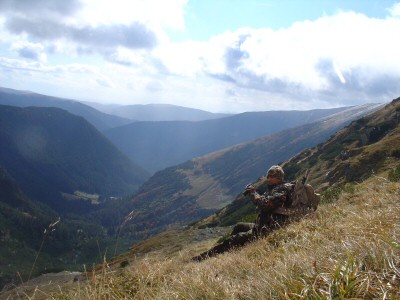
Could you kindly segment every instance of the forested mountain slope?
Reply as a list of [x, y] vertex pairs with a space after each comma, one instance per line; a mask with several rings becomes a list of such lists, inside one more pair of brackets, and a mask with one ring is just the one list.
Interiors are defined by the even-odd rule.
[[133, 193], [146, 178], [147, 174], [142, 168], [132, 162], [126, 157], [93, 126], [84, 119], [57, 108], [41, 108], [33, 107], [23, 108], [0, 105], [0, 144], [2, 145], [0, 153], [0, 163], [15, 180], [19, 186], [31, 199], [45, 203], [59, 211], [71, 209], [77, 209], [81, 206], [87, 208], [90, 203], [82, 203], [85, 201], [74, 201], [74, 193], [78, 191], [90, 194], [96, 194], [100, 197], [119, 196]]
[[105, 249], [114, 243], [114, 236], [107, 236], [105, 228], [92, 219], [82, 216], [63, 214], [60, 219], [60, 214], [41, 202], [31, 200], [19, 187], [17, 183], [4, 168], [0, 166], [0, 271], [0, 292], [4, 285], [17, 284], [26, 281], [29, 277], [33, 278], [45, 272], [57, 272], [65, 270], [83, 270], [83, 264], [90, 264], [101, 261], [102, 257], [93, 255], [97, 249]]

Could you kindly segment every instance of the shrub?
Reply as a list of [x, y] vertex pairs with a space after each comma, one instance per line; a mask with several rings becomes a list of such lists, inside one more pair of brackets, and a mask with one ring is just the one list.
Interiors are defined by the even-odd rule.
[[351, 183], [346, 183], [345, 186], [344, 186], [342, 191], [350, 194], [356, 194], [354, 193], [358, 191], [358, 189], [356, 185]]
[[399, 165], [395, 168], [390, 170], [388, 175], [388, 179], [393, 182], [399, 181], [400, 179], [400, 165]]
[[335, 186], [329, 188], [323, 192], [322, 191], [321, 198], [321, 202], [324, 203], [331, 203], [339, 199], [340, 196], [342, 192], [342, 189], [339, 187]]
[[393, 150], [392, 149], [391, 156], [398, 158], [400, 158], [400, 148], [398, 148]]
[[326, 149], [325, 153], [320, 156], [321, 160], [323, 160], [327, 161], [333, 159], [335, 159], [343, 150], [343, 145], [339, 143], [334, 143], [336, 144], [331, 145]]
[[240, 219], [240, 222], [255, 222], [255, 221], [257, 217], [257, 213], [251, 213], [253, 214], [249, 214], [244, 216]]
[[300, 167], [295, 163], [293, 163], [285, 167], [285, 175], [286, 179], [290, 181], [295, 179], [297, 172], [300, 171]]

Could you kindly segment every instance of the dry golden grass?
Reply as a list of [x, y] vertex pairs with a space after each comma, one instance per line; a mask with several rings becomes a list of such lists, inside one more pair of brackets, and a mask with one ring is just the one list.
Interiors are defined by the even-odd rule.
[[380, 177], [374, 177], [361, 184], [353, 193], [343, 193], [335, 203], [321, 205], [315, 214], [276, 232], [241, 249], [198, 263], [190, 262], [192, 251], [188, 250], [179, 251], [173, 258], [164, 258], [160, 256], [148, 256], [133, 263], [124, 269], [111, 272], [106, 268], [72, 290], [60, 286], [60, 292], [54, 293], [49, 298], [58, 299], [400, 299], [400, 183], [392, 183]]

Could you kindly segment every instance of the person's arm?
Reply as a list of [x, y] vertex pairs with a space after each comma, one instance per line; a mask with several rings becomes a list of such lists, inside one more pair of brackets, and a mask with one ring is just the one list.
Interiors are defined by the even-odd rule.
[[262, 195], [258, 194], [255, 190], [251, 190], [247, 193], [255, 205], [262, 210], [268, 211], [272, 211], [277, 208], [279, 207], [283, 207], [285, 203], [287, 200], [288, 193], [286, 189], [284, 188], [275, 188], [274, 190], [273, 188], [271, 195], [267, 196]]

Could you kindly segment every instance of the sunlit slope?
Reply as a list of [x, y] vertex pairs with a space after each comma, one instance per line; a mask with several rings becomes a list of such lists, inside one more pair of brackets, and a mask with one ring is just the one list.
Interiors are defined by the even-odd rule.
[[[400, 97], [378, 111], [354, 121], [327, 140], [313, 148], [307, 149], [294, 156], [282, 164], [288, 180], [302, 177], [307, 169], [310, 169], [309, 183], [321, 192], [329, 188], [328, 193], [335, 193], [335, 187], [339, 188], [348, 183], [357, 183], [377, 173], [395, 168], [400, 158], [400, 129], [399, 125], [400, 115]], [[232, 203], [207, 220], [202, 220], [203, 224], [213, 225], [222, 224], [232, 224], [249, 215], [254, 214], [254, 210], [246, 198], [239, 194]], [[264, 189], [265, 178], [260, 178], [256, 183], [260, 191]]]

